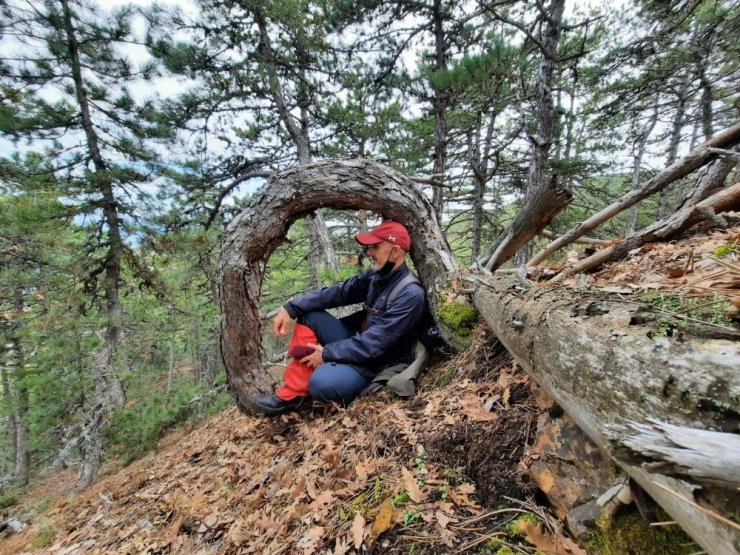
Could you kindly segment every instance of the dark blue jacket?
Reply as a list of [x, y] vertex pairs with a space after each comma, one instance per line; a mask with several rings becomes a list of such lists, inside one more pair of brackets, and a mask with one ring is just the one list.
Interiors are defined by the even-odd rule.
[[427, 308], [423, 289], [419, 284], [411, 283], [403, 288], [390, 307], [387, 307], [387, 297], [394, 285], [412, 271], [404, 264], [384, 278], [371, 269], [338, 284], [310, 293], [288, 302], [285, 307], [294, 319], [312, 311], [362, 303], [374, 309], [367, 314], [367, 329], [350, 338], [324, 345], [323, 356], [324, 362], [338, 362], [351, 365], [370, 379], [383, 369], [400, 362], [410, 362], [411, 353], [426, 321]]

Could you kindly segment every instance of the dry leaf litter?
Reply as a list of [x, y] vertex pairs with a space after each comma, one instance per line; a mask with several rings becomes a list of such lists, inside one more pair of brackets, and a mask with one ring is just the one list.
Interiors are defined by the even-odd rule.
[[[587, 275], [577, 275], [565, 282], [574, 288], [593, 287], [606, 292], [627, 295], [635, 294], [645, 296], [652, 294], [674, 293], [688, 299], [707, 298], [705, 305], [720, 304], [727, 317], [740, 323], [740, 226], [736, 225], [727, 229], [695, 230], [692, 235], [682, 237], [673, 241], [661, 243], [649, 243], [631, 252], [625, 259], [610, 263]], [[553, 265], [539, 270], [535, 277], [546, 279], [561, 269], [563, 265]], [[569, 252], [567, 265], [590, 251]]]
[[274, 419], [243, 415], [235, 409], [226, 410], [196, 429], [166, 438], [159, 449], [77, 495], [62, 494], [52, 508], [25, 531], [0, 542], [0, 553], [32, 552], [28, 544], [43, 524], [58, 530], [52, 544], [40, 552], [62, 555], [81, 553], [217, 554], [264, 553], [336, 554], [355, 553], [438, 553], [477, 552], [493, 539], [505, 536], [504, 527], [525, 512], [536, 511], [540, 516], [537, 530], [520, 531], [533, 545], [558, 546], [557, 554], [583, 553], [563, 536], [560, 524], [530, 500], [533, 489], [521, 464], [526, 445], [534, 440], [533, 424], [539, 412], [531, 396], [527, 375], [513, 363], [484, 328], [477, 329], [473, 347], [457, 358], [438, 365], [423, 377], [418, 395], [411, 401], [392, 400], [387, 392], [353, 402], [348, 408], [321, 405], [309, 413], [285, 415]]

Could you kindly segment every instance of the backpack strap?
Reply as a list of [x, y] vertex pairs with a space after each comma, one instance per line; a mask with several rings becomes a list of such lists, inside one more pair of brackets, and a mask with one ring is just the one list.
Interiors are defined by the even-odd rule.
[[415, 283], [421, 286], [421, 283], [419, 279], [413, 272], [410, 272], [396, 284], [389, 293], [386, 304], [386, 310], [387, 310], [406, 286]]

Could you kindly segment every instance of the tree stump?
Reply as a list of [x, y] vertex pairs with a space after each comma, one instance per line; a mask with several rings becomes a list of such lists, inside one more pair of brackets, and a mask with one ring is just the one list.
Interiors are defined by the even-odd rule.
[[[326, 207], [337, 209], [364, 209], [402, 223], [409, 229], [413, 246], [410, 254], [418, 274], [423, 283], [433, 312], [442, 290], [446, 289], [457, 272], [457, 267], [432, 206], [412, 180], [388, 167], [366, 160], [349, 160], [316, 162], [275, 174], [266, 185], [251, 198], [245, 210], [228, 226], [219, 259], [219, 301], [222, 317], [221, 349], [229, 384], [241, 409], [249, 409], [248, 399], [251, 395], [272, 391], [273, 382], [262, 368], [260, 359], [261, 317], [259, 302], [266, 264], [273, 251], [285, 238], [292, 223], [319, 208]], [[441, 327], [443, 339], [450, 339], [454, 336]]]

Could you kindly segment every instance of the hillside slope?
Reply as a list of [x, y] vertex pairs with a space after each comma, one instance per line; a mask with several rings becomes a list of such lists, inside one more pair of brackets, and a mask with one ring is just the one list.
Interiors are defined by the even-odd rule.
[[[317, 404], [311, 412], [270, 419], [243, 415], [232, 407], [192, 430], [176, 432], [164, 440], [155, 452], [102, 480], [83, 493], [72, 495], [59, 474], [50, 477], [23, 501], [25, 508], [47, 498], [51, 507], [37, 516], [23, 532], [0, 540], [0, 553], [93, 553], [417, 553], [495, 552], [502, 547], [533, 551], [528, 545], [563, 554], [584, 552], [562, 535], [561, 526], [548, 510], [535, 503], [536, 489], [522, 461], [532, 456], [537, 420], [541, 413], [532, 395], [529, 380], [485, 328], [478, 328], [471, 348], [457, 358], [441, 361], [421, 379], [420, 392], [411, 402], [394, 399], [386, 392], [356, 401], [348, 408]], [[708, 257], [720, 251], [736, 257], [740, 227], [668, 244], [644, 247], [639, 253], [588, 278], [591, 286], [650, 292], [680, 289], [694, 295], [736, 295], [740, 288], [738, 276]], [[727, 298], [720, 298], [714, 304], [700, 303], [718, 314], [726, 310]]]
[[[190, 433], [178, 433], [164, 441], [158, 450], [76, 496], [58, 499], [50, 510], [22, 533], [0, 543], [1, 552], [22, 552], [29, 549], [44, 527], [55, 532], [42, 551], [50, 553], [344, 553], [361, 544], [380, 547], [379, 553], [406, 552], [415, 544], [424, 547], [422, 552], [450, 552], [479, 537], [482, 531], [525, 511], [505, 497], [526, 499], [527, 486], [520, 481], [517, 470], [538, 411], [528, 389], [528, 378], [480, 332], [476, 348], [427, 375], [420, 395], [410, 402], [389, 399], [386, 393], [359, 400], [346, 409], [318, 405], [311, 413], [287, 415], [272, 419], [242, 415], [235, 409], [226, 410]], [[514, 507], [500, 511], [490, 511], [503, 502]]]

